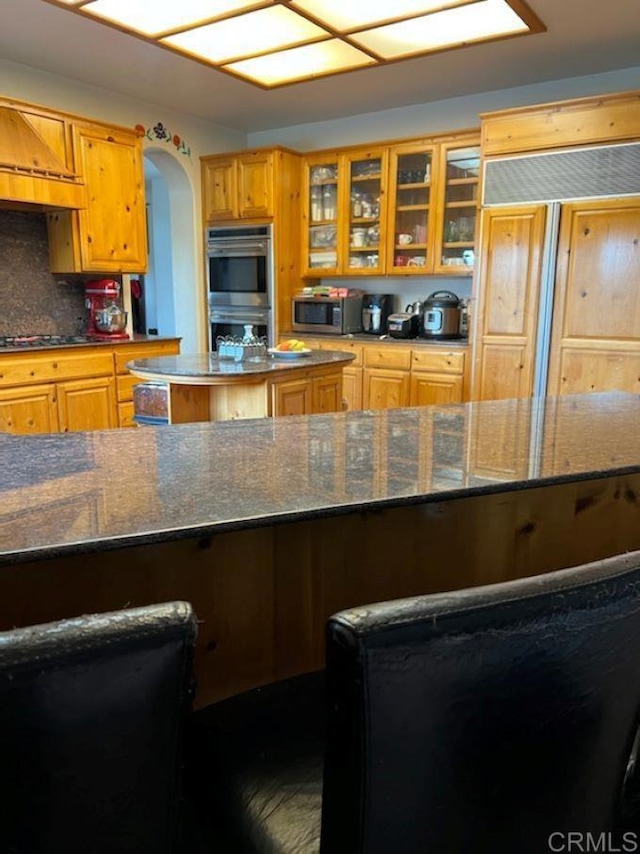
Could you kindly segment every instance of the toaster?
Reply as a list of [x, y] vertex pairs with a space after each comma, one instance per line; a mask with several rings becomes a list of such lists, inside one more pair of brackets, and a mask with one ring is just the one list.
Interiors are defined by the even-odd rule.
[[387, 331], [390, 336], [394, 338], [414, 338], [418, 336], [420, 315], [407, 312], [397, 312], [389, 315], [387, 322]]

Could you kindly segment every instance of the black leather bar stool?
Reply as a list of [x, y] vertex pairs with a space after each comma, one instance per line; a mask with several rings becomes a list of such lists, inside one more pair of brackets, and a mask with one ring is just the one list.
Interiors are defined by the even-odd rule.
[[182, 833], [181, 774], [184, 724], [191, 705], [191, 666], [196, 624], [190, 606], [182, 601], [90, 616], [0, 633], [0, 850], [5, 854], [174, 854], [188, 844]]
[[567, 844], [568, 834], [637, 832], [635, 758], [640, 706], [640, 552], [542, 576], [458, 592], [382, 603], [338, 613], [328, 622], [326, 684], [318, 673], [255, 690], [201, 710], [193, 717], [191, 783], [210, 851], [238, 854], [472, 854], [540, 854]]

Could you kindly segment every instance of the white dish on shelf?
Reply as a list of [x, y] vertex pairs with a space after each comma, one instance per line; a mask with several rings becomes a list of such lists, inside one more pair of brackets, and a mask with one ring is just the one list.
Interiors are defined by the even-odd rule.
[[307, 356], [311, 354], [312, 350], [308, 348], [302, 349], [304, 350], [287, 351], [278, 350], [274, 348], [270, 348], [268, 351], [269, 355], [279, 358], [292, 359], [300, 357]]

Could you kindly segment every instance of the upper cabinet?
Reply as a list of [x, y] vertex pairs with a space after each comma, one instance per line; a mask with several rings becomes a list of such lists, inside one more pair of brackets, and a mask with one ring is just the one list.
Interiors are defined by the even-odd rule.
[[410, 273], [423, 275], [433, 270], [433, 256], [435, 217], [435, 197], [433, 179], [436, 173], [435, 166], [436, 146], [418, 143], [391, 147], [389, 175], [390, 197], [387, 236], [387, 266], [390, 272], [398, 274]]
[[74, 158], [77, 170], [83, 178], [86, 186], [86, 206], [78, 211], [59, 211], [48, 215], [50, 262], [52, 273], [94, 272], [145, 272], [147, 265], [146, 215], [141, 141], [135, 132], [109, 126], [85, 123], [74, 123], [72, 129]]
[[447, 274], [459, 276], [472, 273], [475, 256], [474, 249], [480, 158], [479, 136], [475, 133], [450, 136], [443, 140], [418, 140], [386, 146], [313, 153], [304, 157], [303, 210], [303, 275], [308, 277], [400, 274], [404, 275]]
[[274, 152], [262, 151], [240, 153], [236, 155], [209, 156], [202, 159], [203, 213], [205, 222], [229, 221], [241, 219], [271, 218], [274, 214]]
[[384, 270], [385, 245], [383, 241], [386, 204], [387, 150], [383, 148], [350, 149], [348, 153], [325, 152], [316, 156], [310, 155], [305, 158], [303, 196], [307, 203], [303, 205], [303, 275], [313, 276], [381, 274]]
[[344, 157], [343, 173], [345, 177], [346, 196], [338, 200], [344, 215], [341, 237], [342, 253], [342, 271], [351, 275], [374, 275], [383, 273], [385, 268], [385, 255], [384, 232], [387, 194], [386, 189], [388, 152], [383, 147], [352, 151]]
[[315, 157], [311, 155], [305, 157], [303, 171], [302, 239], [303, 271], [304, 275], [337, 275], [342, 265], [341, 253], [339, 253], [339, 233], [342, 229], [344, 214], [343, 205], [338, 203], [344, 181], [344, 167], [338, 154], [331, 152], [325, 152]]
[[436, 213], [434, 247], [434, 272], [440, 275], [451, 273], [457, 275], [473, 268], [475, 259], [475, 240], [477, 213], [479, 201], [480, 146], [446, 143], [439, 148], [439, 183]]

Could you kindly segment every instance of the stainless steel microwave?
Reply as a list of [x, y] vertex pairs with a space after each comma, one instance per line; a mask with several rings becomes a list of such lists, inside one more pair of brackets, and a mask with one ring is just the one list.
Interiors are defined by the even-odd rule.
[[296, 332], [305, 332], [325, 334], [346, 334], [362, 331], [362, 296], [331, 297], [323, 296], [297, 296], [292, 299], [292, 330]]

